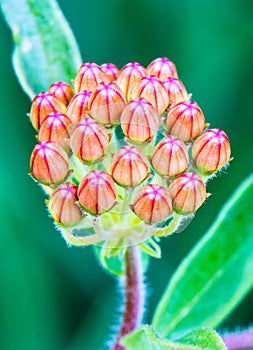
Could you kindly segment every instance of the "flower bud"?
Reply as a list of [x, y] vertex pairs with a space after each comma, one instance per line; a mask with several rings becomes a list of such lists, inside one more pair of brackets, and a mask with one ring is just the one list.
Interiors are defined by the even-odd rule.
[[66, 150], [68, 150], [68, 142], [71, 125], [72, 124], [70, 119], [69, 119], [67, 115], [59, 112], [53, 112], [49, 114], [48, 114], [41, 125], [38, 135], [39, 142], [40, 141], [52, 141], [59, 144], [62, 147]]
[[106, 74], [105, 74], [100, 66], [94, 63], [88, 62], [89, 63], [82, 64], [80, 68], [74, 81], [74, 84], [75, 92], [79, 92], [83, 90], [94, 91], [99, 83], [103, 82], [108, 82], [110, 81]]
[[110, 126], [115, 125], [119, 123], [120, 116], [126, 104], [124, 96], [122, 92], [119, 87], [115, 83], [111, 82], [103, 82], [98, 85], [96, 90], [93, 93], [90, 99], [89, 106], [91, 116], [100, 123], [106, 126]]
[[183, 141], [189, 141], [197, 137], [201, 133], [205, 126], [205, 119], [202, 111], [196, 102], [190, 101], [184, 101], [186, 102], [181, 102], [172, 107], [169, 111], [167, 117], [165, 124], [168, 133], [174, 136], [179, 137]]
[[163, 84], [167, 91], [169, 96], [169, 104], [176, 104], [180, 102], [187, 101], [190, 99], [190, 95], [187, 92], [184, 85], [183, 85], [182, 81], [172, 77], [168, 77], [170, 78], [166, 78], [163, 82]]
[[167, 78], [170, 77], [178, 78], [178, 77], [175, 64], [167, 58], [165, 57], [161, 57], [163, 58], [158, 58], [152, 61], [147, 68], [147, 74], [150, 75], [154, 75], [156, 76], [162, 81]]
[[197, 174], [193, 172], [187, 172], [177, 176], [177, 177], [173, 180], [169, 186], [169, 192], [171, 196], [173, 205], [173, 209], [179, 214], [185, 215], [193, 213], [200, 207], [207, 197], [205, 184]]
[[66, 107], [63, 102], [62, 102], [52, 94], [48, 92], [42, 92], [35, 96], [32, 102], [31, 108], [29, 116], [31, 120], [33, 127], [37, 130], [39, 129], [43, 121], [49, 113], [58, 111], [59, 112], [65, 113], [66, 109]]
[[69, 164], [68, 166], [68, 157], [66, 153], [62, 147], [55, 143], [50, 141], [40, 141], [35, 147], [33, 151], [31, 156], [30, 163], [31, 175], [39, 182], [45, 185], [56, 185], [62, 183], [68, 175]]
[[112, 179], [109, 174], [104, 171], [98, 170], [93, 170], [85, 176], [79, 185], [77, 195], [78, 196], [80, 205], [88, 212], [93, 215], [99, 215], [111, 209], [115, 202], [116, 198], [116, 188], [114, 183]]
[[137, 98], [129, 102], [123, 111], [120, 119], [123, 132], [129, 141], [136, 144], [142, 144], [151, 141], [156, 133], [159, 127], [161, 121], [156, 110], [149, 101], [143, 98]]
[[135, 198], [133, 203], [132, 208], [136, 215], [140, 218], [146, 223], [151, 225], [161, 221], [169, 217], [172, 212], [172, 207], [171, 198], [169, 193], [167, 189], [161, 186], [154, 184], [148, 184], [150, 185], [143, 186], [138, 192]]
[[48, 202], [48, 208], [51, 215], [57, 224], [64, 227], [72, 227], [77, 225], [81, 220], [83, 216], [82, 211], [76, 203], [78, 199], [77, 198], [77, 186], [69, 182], [61, 185], [52, 193]]
[[68, 83], [62, 82], [58, 82], [50, 85], [48, 92], [52, 93], [52, 94], [65, 104], [66, 107], [69, 103], [74, 94], [74, 92], [72, 88]]
[[146, 76], [146, 71], [144, 67], [138, 63], [136, 62], [131, 62], [124, 66], [121, 70], [118, 77], [116, 82], [117, 84], [121, 89], [127, 101], [130, 101], [132, 98], [132, 93], [135, 88], [136, 84], [144, 77]]
[[227, 136], [223, 130], [217, 129], [209, 129], [200, 135], [194, 142], [192, 148], [192, 157], [194, 166], [198, 172], [202, 174], [207, 176], [213, 174], [224, 166], [230, 161], [231, 151], [230, 144]]
[[103, 71], [109, 79], [111, 81], [112, 81], [116, 80], [120, 72], [120, 69], [115, 65], [111, 63], [105, 63], [100, 66], [101, 67]]
[[142, 182], [146, 178], [148, 174], [148, 166], [146, 161], [140, 150], [137, 147], [129, 145], [130, 146], [122, 146], [114, 155], [112, 161], [111, 169], [111, 173], [113, 178], [120, 186], [127, 187], [132, 187], [136, 186]]
[[67, 116], [69, 117], [73, 124], [74, 124], [78, 123], [81, 119], [85, 117], [86, 113], [88, 113], [89, 109], [88, 107], [90, 98], [92, 94], [92, 92], [87, 90], [84, 90], [74, 95], [69, 104], [66, 111]]
[[187, 169], [189, 160], [188, 157], [188, 152], [186, 147], [184, 143], [180, 139], [170, 135], [160, 141], [156, 146], [153, 152], [152, 157], [152, 165], [155, 171], [162, 176], [168, 177], [172, 177], [179, 174], [183, 172]]
[[109, 143], [109, 137], [107, 132], [105, 128], [100, 124], [98, 122], [87, 116], [77, 124], [71, 134], [70, 141], [70, 146], [74, 154], [83, 162], [87, 164], [91, 164], [99, 161], [103, 158], [106, 149]]

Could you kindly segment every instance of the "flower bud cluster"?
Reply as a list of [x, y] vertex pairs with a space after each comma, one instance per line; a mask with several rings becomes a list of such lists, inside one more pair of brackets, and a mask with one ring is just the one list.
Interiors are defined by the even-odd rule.
[[82, 65], [73, 81], [73, 86], [65, 82], [57, 82], [51, 85], [47, 91], [39, 93], [33, 100], [29, 117], [38, 134], [38, 142], [32, 153], [30, 162], [31, 174], [42, 186], [49, 196], [47, 203], [49, 211], [57, 226], [63, 230], [68, 229], [75, 230], [93, 228], [95, 241], [130, 244], [137, 243], [156, 236], [157, 232], [168, 228], [173, 220], [183, 221], [188, 215], [193, 215], [204, 202], [207, 196], [206, 183], [208, 179], [229, 163], [231, 155], [229, 140], [225, 132], [219, 129], [208, 129], [203, 112], [197, 103], [193, 100], [178, 76], [175, 64], [166, 57], [153, 60], [146, 68], [136, 62], [129, 63], [121, 69], [109, 62], [100, 66], [94, 63], [86, 63]]

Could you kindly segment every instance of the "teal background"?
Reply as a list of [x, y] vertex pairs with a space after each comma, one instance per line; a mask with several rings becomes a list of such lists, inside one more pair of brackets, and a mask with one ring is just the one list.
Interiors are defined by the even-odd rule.
[[[249, 0], [215, 0], [211, 1], [191, 0], [174, 1], [170, 0], [145, 1], [141, 0], [113, 0], [73, 1], [61, 0], [59, 3], [76, 36], [84, 61], [93, 61], [97, 63], [112, 62], [121, 67], [131, 61], [137, 61], [146, 66], [155, 57], [166, 56], [176, 63], [179, 74], [189, 92], [193, 93], [193, 99], [198, 102], [211, 126], [224, 129], [230, 138], [234, 160], [226, 171], [208, 184], [208, 190], [212, 195], [185, 231], [161, 242], [162, 260], [152, 260], [147, 276], [148, 286], [148, 299], [146, 317], [148, 321], [171, 275], [186, 254], [212, 223], [224, 203], [244, 177], [253, 171], [253, 148], [252, 144], [253, 124], [252, 104], [253, 100], [253, 3]], [[112, 333], [119, 313], [121, 297], [115, 280], [101, 270], [90, 249], [67, 248], [45, 210], [44, 195], [28, 175], [30, 154], [35, 144], [35, 133], [26, 115], [30, 108], [30, 101], [22, 91], [13, 72], [11, 60], [12, 40], [9, 30], [1, 17], [0, 22], [1, 53], [0, 58], [0, 102], [1, 110], [0, 165], [0, 212], [1, 217], [0, 264], [0, 349], [7, 350], [25, 349], [44, 350], [77, 350], [81, 349], [94, 350], [98, 349], [109, 340], [108, 334]], [[237, 326], [245, 327], [252, 322], [252, 292], [219, 329], [233, 329]]]

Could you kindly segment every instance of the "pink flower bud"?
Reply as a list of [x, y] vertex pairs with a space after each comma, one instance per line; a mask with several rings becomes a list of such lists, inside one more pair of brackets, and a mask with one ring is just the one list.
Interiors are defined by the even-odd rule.
[[115, 65], [111, 63], [105, 63], [100, 66], [105, 74], [106, 74], [110, 81], [112, 81], [116, 80], [120, 72], [120, 69]]
[[124, 187], [133, 187], [139, 184], [147, 177], [148, 173], [148, 167], [147, 162], [141, 152], [137, 147], [129, 145], [130, 146], [122, 146], [115, 154], [112, 159], [111, 172], [113, 179], [120, 185]]
[[203, 113], [197, 103], [192, 101], [184, 101], [186, 102], [181, 102], [172, 107], [169, 111], [167, 117], [165, 124], [168, 133], [174, 136], [179, 137], [183, 141], [189, 141], [197, 137], [203, 130], [205, 126], [205, 119]]
[[66, 153], [62, 147], [55, 143], [50, 141], [40, 141], [35, 147], [33, 151], [31, 156], [30, 163], [31, 175], [39, 182], [45, 185], [56, 185], [62, 183], [68, 175], [69, 164], [68, 166], [68, 157]]
[[48, 202], [48, 208], [51, 215], [57, 224], [64, 227], [72, 227], [77, 225], [81, 220], [83, 216], [82, 212], [80, 208], [76, 203], [78, 199], [77, 198], [77, 186], [69, 182], [61, 185], [52, 193]]
[[169, 96], [169, 104], [176, 104], [180, 102], [187, 101], [190, 99], [190, 95], [187, 92], [182, 82], [182, 81], [172, 77], [168, 77], [170, 78], [166, 78], [163, 82], [163, 84], [167, 91]]
[[123, 112], [120, 120], [122, 129], [125, 135], [129, 141], [136, 144], [140, 144], [148, 142], [152, 140], [158, 129], [161, 121], [156, 110], [149, 101], [143, 98], [139, 98], [132, 100], [128, 103]]
[[156, 146], [153, 152], [152, 157], [152, 165], [155, 171], [162, 176], [168, 177], [172, 177], [179, 174], [183, 172], [187, 169], [189, 160], [188, 157], [188, 152], [186, 147], [184, 143], [180, 139], [170, 135], [160, 141]]
[[104, 81], [104, 82], [108, 82], [110, 81], [106, 74], [105, 74], [100, 66], [94, 63], [93, 63], [87, 62], [89, 63], [82, 64], [80, 68], [74, 81], [74, 84], [75, 92], [79, 92], [83, 90], [94, 91], [95, 91], [98, 84]]
[[37, 130], [39, 129], [43, 121], [49, 113], [58, 111], [59, 112], [65, 113], [66, 109], [66, 105], [62, 102], [52, 94], [48, 92], [42, 92], [35, 96], [32, 102], [31, 108], [29, 116], [31, 120], [33, 127]]
[[146, 72], [145, 68], [138, 63], [136, 62], [131, 62], [124, 66], [121, 70], [118, 77], [116, 82], [117, 84], [121, 89], [127, 101], [130, 101], [132, 98], [132, 93], [135, 88], [136, 84], [144, 77], [146, 76]]
[[96, 121], [89, 117], [86, 117], [78, 123], [71, 134], [70, 141], [70, 146], [74, 154], [82, 161], [87, 164], [91, 164], [99, 161], [103, 158], [106, 149], [109, 143], [109, 137], [107, 132], [105, 128], [100, 124]]
[[210, 175], [214, 173], [224, 166], [230, 161], [231, 151], [230, 144], [227, 136], [223, 130], [217, 129], [209, 129], [200, 135], [194, 142], [192, 148], [192, 157], [194, 166], [199, 173], [206, 175]]
[[72, 88], [68, 83], [62, 82], [58, 82], [50, 85], [48, 92], [50, 92], [67, 106], [74, 94], [74, 92]]
[[74, 95], [69, 104], [66, 111], [67, 116], [69, 117], [73, 124], [75, 124], [79, 122], [88, 113], [89, 109], [88, 107], [90, 98], [92, 94], [92, 92], [87, 90], [84, 90]]
[[150, 185], [143, 186], [138, 192], [135, 198], [133, 203], [132, 208], [136, 215], [142, 219], [146, 223], [151, 225], [161, 221], [169, 217], [172, 212], [172, 207], [171, 198], [169, 193], [167, 189], [161, 186], [154, 184], [148, 184]]
[[68, 142], [71, 125], [72, 124], [70, 119], [69, 119], [67, 115], [59, 112], [53, 112], [49, 114], [48, 114], [41, 125], [38, 135], [39, 142], [40, 141], [52, 141], [59, 144], [62, 147], [66, 150], [68, 150]]
[[93, 170], [85, 176], [79, 185], [77, 194], [80, 203], [83, 208], [88, 212], [93, 215], [99, 215], [111, 209], [115, 202], [116, 198], [116, 188], [114, 183], [112, 179], [109, 174], [104, 171], [97, 170]]
[[173, 205], [173, 209], [179, 214], [185, 215], [193, 213], [200, 207], [207, 197], [205, 184], [197, 174], [193, 172], [187, 172], [177, 176], [177, 177], [173, 180], [169, 186], [169, 192], [171, 196]]
[[124, 96], [122, 92], [119, 87], [115, 83], [111, 82], [103, 82], [98, 85], [96, 90], [93, 93], [90, 99], [89, 106], [91, 116], [100, 123], [104, 125], [109, 126], [115, 125], [119, 123], [120, 116], [126, 104]]
[[157, 111], [160, 116], [165, 110], [168, 106], [169, 102], [169, 98], [168, 93], [162, 82], [155, 76], [148, 76], [143, 78], [138, 82], [138, 83], [132, 93], [133, 98], [137, 98], [142, 97], [149, 101], [154, 107]]
[[165, 57], [161, 57], [163, 58], [158, 58], [152, 61], [147, 68], [147, 74], [150, 75], [154, 75], [156, 76], [162, 81], [167, 78], [170, 77], [178, 78], [178, 77], [175, 64], [167, 58]]

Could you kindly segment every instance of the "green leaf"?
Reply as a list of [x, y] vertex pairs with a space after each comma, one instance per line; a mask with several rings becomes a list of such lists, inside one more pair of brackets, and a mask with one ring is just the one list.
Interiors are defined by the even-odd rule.
[[179, 340], [178, 340], [180, 343], [193, 345], [200, 346], [202, 350], [203, 349], [208, 350], [226, 350], [226, 347], [219, 335], [214, 330], [206, 328], [198, 328], [200, 329], [196, 329], [189, 333]]
[[253, 233], [253, 175], [250, 175], [240, 186], [224, 207], [214, 224], [181, 264], [171, 280], [156, 310], [153, 321], [153, 326], [161, 335], [166, 337], [172, 333], [177, 334], [189, 330], [193, 327], [217, 327], [224, 319], [238, 304], [253, 286]]
[[70, 82], [70, 79], [74, 78], [81, 63], [81, 58], [78, 47], [70, 28], [55, 0], [45, 0], [41, 1], [31, 0], [19, 0], [17, 5], [17, 0], [2, 0], [1, 6], [7, 22], [12, 32], [15, 45], [13, 60], [14, 68], [20, 83], [25, 92], [32, 98], [38, 93], [48, 89], [49, 85], [57, 81], [63, 81]]

